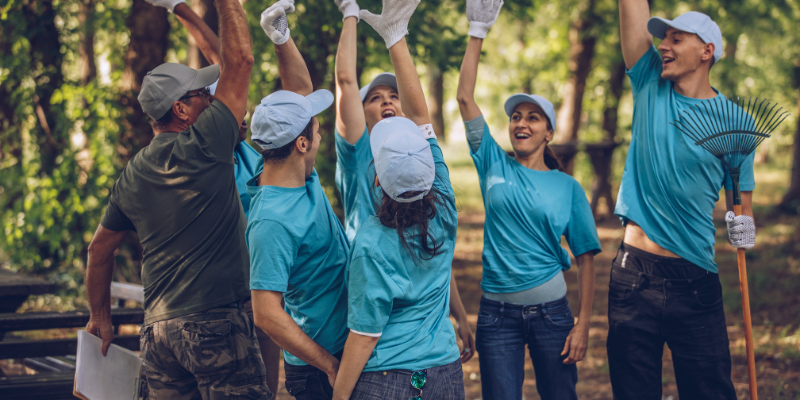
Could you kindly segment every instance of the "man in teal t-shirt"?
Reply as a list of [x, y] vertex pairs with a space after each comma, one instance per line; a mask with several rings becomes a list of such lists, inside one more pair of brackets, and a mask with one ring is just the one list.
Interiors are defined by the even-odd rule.
[[263, 13], [261, 25], [276, 45], [276, 52], [280, 58], [279, 71], [284, 89], [265, 97], [253, 112], [251, 131], [252, 142], [261, 148], [263, 172], [248, 182], [247, 189], [252, 198], [246, 236], [251, 261], [250, 282], [255, 323], [269, 335], [284, 351], [284, 366], [287, 392], [296, 397], [302, 392], [302, 398], [329, 398], [348, 331], [346, 327], [347, 302], [344, 278], [348, 263], [349, 243], [320, 183], [314, 164], [321, 140], [317, 115], [333, 104], [333, 95], [327, 90], [312, 92], [313, 88], [308, 70], [287, 29], [285, 12], [294, 10], [290, 2], [278, 2]]
[[[623, 242], [613, 263], [609, 293], [609, 332], [607, 345], [612, 388], [616, 399], [657, 399], [661, 397], [662, 352], [665, 343], [670, 347], [680, 399], [736, 399], [731, 379], [731, 361], [717, 266], [714, 262], [715, 230], [711, 216], [721, 188], [725, 186], [728, 209], [732, 209], [731, 181], [720, 160], [698, 146], [670, 123], [679, 118], [682, 112], [704, 101], [724, 103], [728, 100], [708, 83], [710, 70], [722, 55], [722, 37], [718, 25], [703, 13], [689, 12], [672, 21], [650, 17], [646, 0], [620, 0], [622, 51], [631, 81], [634, 103], [631, 140], [615, 212], [626, 226]], [[738, 245], [745, 239], [741, 231], [754, 230], [750, 200], [754, 182], [751, 156], [742, 167], [740, 182], [745, 216], [731, 218], [728, 228], [729, 239]], [[663, 39], [656, 50], [651, 35]]]

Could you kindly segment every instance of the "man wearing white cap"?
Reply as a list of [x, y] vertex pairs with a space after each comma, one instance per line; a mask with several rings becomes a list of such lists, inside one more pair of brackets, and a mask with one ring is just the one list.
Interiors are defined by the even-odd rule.
[[[619, 0], [622, 50], [634, 97], [632, 136], [615, 212], [626, 226], [623, 242], [613, 263], [609, 293], [609, 332], [607, 345], [612, 386], [616, 399], [661, 399], [662, 350], [665, 343], [670, 347], [680, 399], [736, 399], [731, 379], [731, 361], [717, 265], [714, 261], [715, 229], [711, 215], [721, 187], [725, 187], [728, 210], [732, 210], [732, 183], [721, 161], [690, 141], [669, 122], [678, 118], [680, 112], [707, 99], [725, 99], [709, 82], [709, 71], [722, 55], [722, 37], [718, 25], [703, 13], [688, 12], [673, 20], [651, 17], [647, 0]], [[740, 181], [744, 216], [728, 220], [729, 239], [735, 247], [752, 248], [754, 236], [746, 237], [742, 231], [754, 231], [751, 203], [754, 182], [751, 156], [742, 167]], [[662, 40], [657, 49], [653, 44], [652, 35]]]
[[251, 124], [252, 141], [262, 149], [263, 171], [247, 183], [247, 188], [252, 197], [251, 208], [246, 236], [251, 259], [251, 289], [255, 322], [283, 349], [287, 392], [298, 399], [330, 399], [347, 333], [346, 323], [347, 309], [344, 279], [348, 259], [349, 245], [345, 232], [322, 187], [314, 166], [321, 139], [317, 115], [333, 104], [333, 95], [327, 90], [313, 90], [309, 72], [286, 27], [285, 13], [293, 11], [294, 7], [289, 1], [281, 0], [262, 13], [261, 25], [275, 44], [283, 89], [264, 98], [254, 111]]
[[[150, 398], [202, 399], [221, 399], [233, 396], [255, 399], [270, 399], [272, 394], [266, 385], [264, 368], [253, 324], [242, 307], [249, 296], [248, 279], [249, 260], [245, 239], [246, 221], [234, 179], [234, 148], [238, 142], [239, 124], [245, 114], [247, 93], [253, 60], [249, 34], [243, 9], [237, 0], [217, 0], [223, 51], [220, 64], [197, 70], [178, 64], [162, 64], [145, 76], [138, 99], [145, 113], [151, 117], [155, 138], [125, 166], [110, 195], [107, 209], [89, 248], [86, 283], [91, 315], [86, 330], [103, 338], [103, 353], [114, 338], [110, 310], [110, 284], [114, 263], [113, 252], [131, 229], [138, 232], [143, 248], [142, 278], [145, 294], [145, 320], [140, 335]], [[206, 88], [218, 79], [220, 83], [215, 97]]]

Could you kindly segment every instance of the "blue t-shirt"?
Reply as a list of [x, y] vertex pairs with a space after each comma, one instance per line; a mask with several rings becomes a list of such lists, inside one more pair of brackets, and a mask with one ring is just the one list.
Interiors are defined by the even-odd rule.
[[[634, 103], [632, 133], [615, 212], [626, 224], [629, 219], [639, 225], [650, 240], [667, 250], [713, 273], [717, 273], [718, 268], [714, 260], [715, 229], [712, 219], [712, 211], [719, 198], [719, 192], [724, 183], [725, 189], [732, 190], [732, 184], [722, 162], [669, 123], [680, 118], [684, 110], [703, 101], [686, 97], [674, 91], [672, 82], [661, 78], [662, 59], [653, 45], [627, 73], [631, 81]], [[752, 154], [741, 167], [740, 187], [743, 192], [755, 189]], [[724, 101], [723, 95], [719, 93], [715, 101]]]
[[[442, 246], [440, 254], [428, 260], [422, 259], [416, 264], [401, 244], [396, 230], [383, 226], [375, 215], [371, 216], [360, 227], [352, 245], [351, 260], [348, 270], [348, 328], [363, 333], [382, 334], [364, 369], [365, 372], [384, 371], [393, 369], [418, 370], [445, 365], [459, 359], [459, 354], [454, 330], [449, 318], [449, 308], [451, 267], [456, 240], [457, 220], [454, 195], [442, 153], [435, 139], [429, 139], [436, 166], [436, 176], [434, 185], [444, 198], [444, 204], [440, 204], [435, 217], [429, 222], [429, 231]], [[421, 245], [416, 238], [409, 238], [408, 244], [413, 249], [420, 249]], [[423, 252], [416, 254], [426, 258], [431, 257]]]
[[246, 183], [256, 175], [260, 174], [263, 169], [263, 164], [261, 155], [246, 142], [242, 141], [237, 144], [234, 149], [234, 172], [236, 185], [244, 211], [246, 218], [249, 214], [250, 204], [251, 198], [249, 193], [247, 192]]
[[593, 216], [584, 191], [574, 178], [558, 170], [543, 171], [533, 170], [520, 164], [506, 153], [493, 139], [485, 122], [481, 116], [465, 124], [468, 129], [483, 129], [480, 146], [472, 155], [479, 177], [486, 215], [484, 228], [483, 275], [481, 286], [484, 291], [495, 293], [506, 293], [522, 291], [541, 285], [572, 265], [569, 254], [561, 245], [561, 237], [565, 236], [571, 251], [575, 256], [590, 252], [597, 254], [601, 249]]
[[363, 135], [354, 145], [349, 143], [336, 131], [335, 138], [337, 157], [335, 182], [341, 194], [345, 215], [345, 227], [348, 239], [352, 241], [361, 225], [371, 216], [376, 214], [376, 203], [381, 197], [381, 190], [374, 186], [375, 173], [372, 154], [369, 142], [369, 134], [365, 127]]
[[[246, 238], [251, 261], [250, 286], [252, 290], [266, 290], [284, 293], [285, 310], [308, 336], [332, 354], [342, 351], [348, 332], [346, 328], [347, 310], [347, 297], [344, 280], [348, 259], [349, 245], [342, 226], [334, 212], [320, 184], [316, 169], [303, 187], [287, 188], [272, 186], [258, 186], [258, 175], [248, 182], [247, 189], [252, 197], [250, 217], [247, 227]], [[304, 361], [284, 351], [284, 360], [291, 365], [307, 365]]]

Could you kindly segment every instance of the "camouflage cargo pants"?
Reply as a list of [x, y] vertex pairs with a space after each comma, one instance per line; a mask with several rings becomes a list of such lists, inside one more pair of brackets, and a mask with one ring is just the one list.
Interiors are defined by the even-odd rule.
[[261, 356], [253, 322], [241, 308], [216, 308], [205, 311], [154, 323], [142, 328], [140, 335], [140, 344], [145, 362], [144, 371], [147, 377], [148, 395], [149, 400], [179, 399], [249, 399], [270, 400], [273, 395], [266, 386], [266, 372]]

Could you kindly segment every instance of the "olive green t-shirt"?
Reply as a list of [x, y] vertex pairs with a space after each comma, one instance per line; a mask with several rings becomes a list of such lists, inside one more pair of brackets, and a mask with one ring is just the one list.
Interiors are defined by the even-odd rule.
[[101, 223], [107, 229], [116, 231], [137, 230], [143, 249], [142, 279], [144, 288], [145, 325], [213, 308], [249, 297], [249, 258], [245, 240], [246, 220], [235, 183], [233, 151], [238, 141], [238, 123], [228, 108], [220, 101], [214, 101], [188, 130], [177, 133], [163, 133], [158, 135], [128, 163], [112, 189], [107, 209]]

